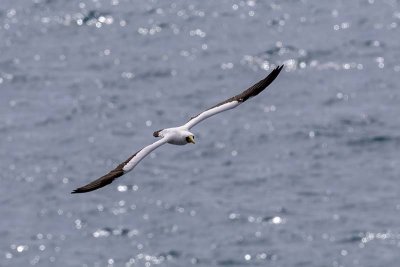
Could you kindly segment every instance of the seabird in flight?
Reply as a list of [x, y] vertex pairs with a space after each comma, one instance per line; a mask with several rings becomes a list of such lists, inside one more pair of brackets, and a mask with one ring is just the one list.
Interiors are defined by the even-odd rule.
[[139, 162], [155, 149], [162, 145], [167, 143], [177, 145], [185, 145], [189, 143], [195, 143], [195, 135], [189, 130], [202, 121], [221, 112], [235, 108], [250, 98], [255, 96], [260, 93], [273, 82], [283, 68], [283, 65], [276, 68], [265, 78], [241, 93], [215, 105], [203, 112], [193, 117], [184, 125], [177, 127], [163, 129], [153, 133], [153, 137], [160, 137], [161, 139], [141, 149], [111, 171], [98, 179], [84, 186], [75, 189], [72, 193], [84, 193], [99, 189], [113, 182], [117, 178], [132, 170]]

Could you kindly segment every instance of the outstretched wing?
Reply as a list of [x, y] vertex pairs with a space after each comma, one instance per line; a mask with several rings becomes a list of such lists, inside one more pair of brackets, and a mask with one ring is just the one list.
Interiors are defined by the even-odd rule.
[[169, 140], [165, 137], [150, 145], [145, 147], [137, 152], [122, 163], [120, 164], [114, 169], [107, 174], [92, 182], [82, 187], [78, 188], [71, 192], [72, 194], [77, 193], [84, 193], [96, 190], [109, 184], [113, 182], [117, 178], [132, 170], [141, 160], [158, 147], [164, 144]]
[[282, 69], [283, 69], [284, 65], [282, 65], [274, 69], [267, 77], [260, 81], [241, 93], [228, 99], [224, 101], [219, 103], [205, 111], [191, 118], [183, 127], [189, 129], [196, 125], [202, 121], [214, 115], [219, 113], [236, 107], [250, 98], [255, 96], [262, 92], [262, 91], [272, 83], [279, 74]]

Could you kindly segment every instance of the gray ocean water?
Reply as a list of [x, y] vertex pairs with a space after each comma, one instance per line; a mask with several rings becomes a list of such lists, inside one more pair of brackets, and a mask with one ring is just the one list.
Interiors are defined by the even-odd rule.
[[[400, 266], [400, 90], [400, 0], [277, 1], [89, 0], [74, 1], [52, 0], [0, 0], [0, 266], [278, 266], [331, 267], [348, 266], [379, 267]], [[156, 150], [133, 171], [107, 187], [87, 194], [71, 195], [73, 189], [103, 175], [140, 148], [154, 141], [152, 131], [186, 122], [188, 118], [241, 91], [264, 77], [276, 66], [285, 63], [285, 69], [268, 90], [235, 109], [212, 118], [194, 128], [197, 144], [182, 147], [167, 145]]]

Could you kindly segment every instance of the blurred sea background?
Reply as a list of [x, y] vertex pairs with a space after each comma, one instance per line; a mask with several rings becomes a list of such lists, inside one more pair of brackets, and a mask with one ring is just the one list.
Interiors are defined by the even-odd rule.
[[[272, 1], [94, 0], [69, 1], [57, 0], [0, 0], [0, 266], [183, 266], [274, 266], [291, 267], [400, 266], [400, 90], [400, 0], [340, 0], [330, 1], [292, 0]], [[180, 125], [199, 112], [243, 90], [264, 77], [276, 66], [285, 63], [285, 69], [266, 91], [237, 108], [209, 119], [193, 129], [197, 136], [197, 144], [182, 147], [166, 145], [155, 151], [131, 172], [107, 187], [87, 194], [71, 195], [72, 190], [103, 175], [142, 147], [154, 141], [153, 131], [167, 127]]]

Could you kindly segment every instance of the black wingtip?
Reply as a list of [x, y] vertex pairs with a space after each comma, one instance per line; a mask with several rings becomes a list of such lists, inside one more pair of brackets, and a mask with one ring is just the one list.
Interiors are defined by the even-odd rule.
[[284, 64], [281, 65], [280, 66], [278, 65], [273, 71], [273, 72], [277, 72], [277, 76], [284, 67]]
[[91, 182], [88, 184], [78, 188], [72, 191], [71, 194], [81, 193], [85, 193], [93, 191], [112, 183], [115, 179], [123, 175], [125, 172], [123, 169], [126, 164], [142, 150], [140, 150], [134, 154], [127, 159], [127, 160], [120, 164], [114, 169], [105, 175], [101, 177], [96, 180]]
[[[97, 180], [82, 187], [80, 187], [72, 191], [71, 194], [77, 194], [90, 192], [98, 189], [105, 186], [106, 185], [111, 183], [114, 178], [111, 181], [105, 180], [104, 179], [102, 183], [97, 182], [99, 181]], [[101, 180], [104, 176], [100, 178]]]
[[76, 189], [71, 192], [71, 194], [84, 193], [91, 191], [93, 190], [91, 190], [87, 191], [89, 190], [84, 190], [80, 188], [78, 188]]
[[269, 86], [278, 76], [283, 68], [284, 68], [284, 64], [280, 65], [276, 65], [278, 66], [274, 69], [272, 71], [265, 79], [261, 81], [262, 85], [264, 88]]
[[111, 183], [113, 181], [106, 181], [101, 184], [96, 183], [96, 184], [91, 183], [87, 185], [76, 189], [71, 192], [71, 194], [77, 194], [90, 192], [98, 189], [107, 185]]
[[269, 73], [267, 77], [255, 84], [251, 87], [245, 91], [238, 95], [232, 98], [232, 99], [237, 100], [241, 102], [245, 102], [248, 99], [257, 95], [263, 91], [266, 88], [277, 78], [281, 71], [284, 67], [283, 63], [280, 67], [279, 65]]
[[83, 188], [78, 188], [72, 191], [71, 194], [77, 194], [90, 192], [98, 189], [104, 186], [103, 184], [102, 186], [89, 188], [81, 187]]

